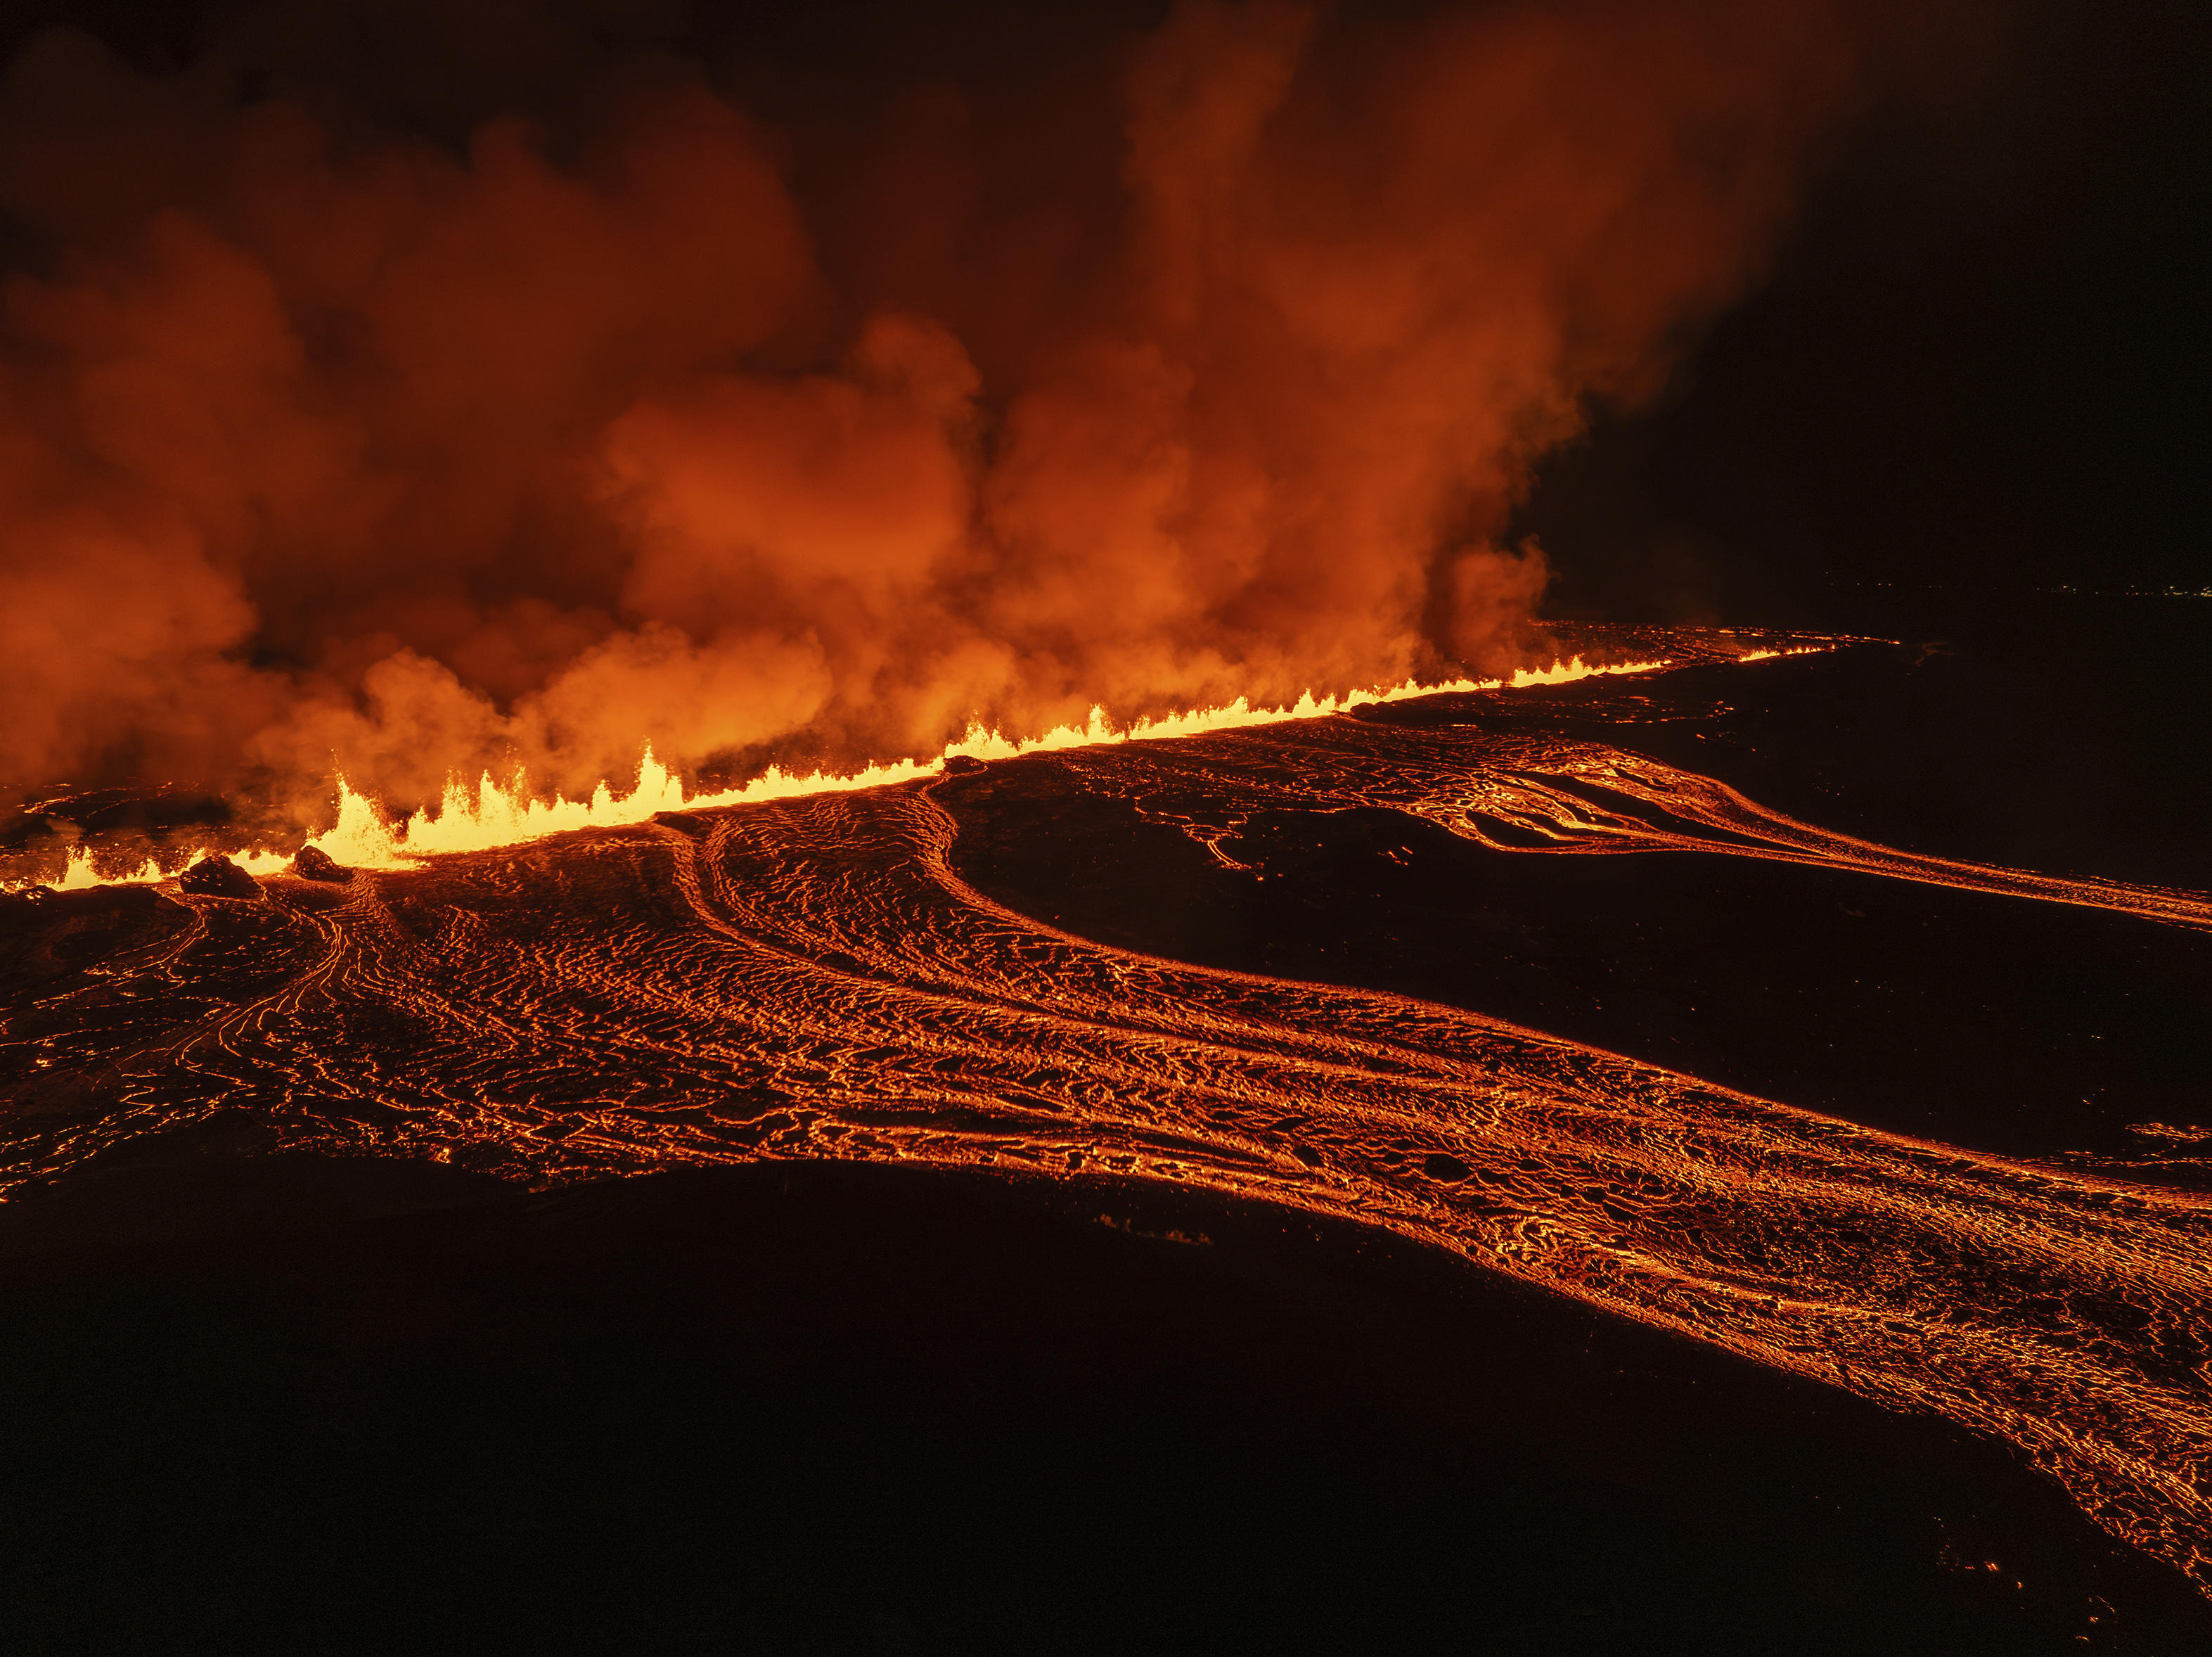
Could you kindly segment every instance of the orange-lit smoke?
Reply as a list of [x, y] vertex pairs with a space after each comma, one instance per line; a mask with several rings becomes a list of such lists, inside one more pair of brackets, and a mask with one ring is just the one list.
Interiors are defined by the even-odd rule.
[[0, 197], [16, 248], [0, 326], [0, 779], [275, 775], [322, 799], [332, 771], [406, 805], [487, 765], [579, 792], [633, 775], [644, 742], [681, 771], [730, 767], [782, 741], [816, 762], [933, 752], [974, 720], [1034, 734], [1104, 705], [1117, 717], [1510, 665], [1546, 578], [1540, 553], [1497, 545], [1532, 459], [1577, 429], [1586, 399], [1648, 394], [1684, 336], [1755, 276], [1809, 144], [1863, 83], [1868, 42], [1815, 0], [1492, 7], [1382, 27], [1264, 1], [1184, 5], [1126, 58], [1112, 188], [993, 195], [1016, 131], [904, 126], [846, 180], [952, 176], [959, 189], [801, 188], [782, 143], [690, 70], [661, 63], [611, 75], [584, 138], [557, 143], [521, 120], [489, 120], [459, 154], [424, 138], [324, 119], [308, 94], [242, 97], [213, 69], [151, 77], [67, 32], [28, 44], [0, 85]]

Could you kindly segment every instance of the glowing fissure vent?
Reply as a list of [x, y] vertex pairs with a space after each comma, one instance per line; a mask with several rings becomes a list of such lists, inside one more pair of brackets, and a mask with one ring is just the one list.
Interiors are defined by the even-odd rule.
[[634, 825], [665, 811], [712, 808], [894, 784], [939, 774], [945, 759], [959, 757], [988, 760], [1115, 742], [1185, 738], [1227, 729], [1329, 716], [1354, 708], [1427, 695], [1555, 685], [1592, 676], [1653, 671], [1668, 665], [1661, 660], [1589, 666], [1578, 655], [1546, 669], [1517, 669], [1510, 681], [1461, 679], [1424, 685], [1410, 678], [1399, 685], [1317, 698], [1309, 691], [1290, 706], [1254, 709], [1243, 697], [1229, 704], [1114, 727], [1102, 707], [1094, 706], [1083, 726], [1064, 725], [1034, 738], [1010, 738], [976, 722], [932, 760], [874, 763], [854, 772], [795, 775], [772, 765], [763, 776], [737, 788], [694, 795], [646, 746], [635, 788], [618, 798], [602, 780], [589, 802], [569, 801], [556, 793], [551, 803], [524, 797], [524, 777], [504, 788], [486, 772], [471, 794], [459, 780], [448, 782], [435, 816], [419, 809], [395, 831], [370, 801], [340, 780], [340, 818], [334, 829], [310, 842], [343, 863], [368, 868], [404, 868], [424, 855], [498, 848], [577, 829]]
[[[1242, 697], [1230, 704], [1114, 726], [1096, 705], [1083, 726], [1064, 725], [1034, 738], [1011, 738], [976, 722], [933, 759], [873, 763], [853, 772], [794, 774], [775, 768], [738, 788], [694, 795], [645, 746], [635, 788], [618, 797], [603, 780], [587, 801], [570, 801], [556, 792], [550, 803], [528, 796], [526, 777], [519, 773], [504, 787], [487, 771], [471, 789], [457, 778], [449, 780], [435, 812], [420, 808], [399, 825], [389, 822], [374, 801], [337, 777], [338, 821], [307, 843], [347, 867], [404, 869], [427, 856], [509, 846], [577, 829], [635, 825], [664, 811], [712, 808], [899, 783], [939, 774], [947, 758], [996, 759], [1100, 744], [1191, 737], [1228, 729], [1335, 715], [1354, 708], [1427, 696], [1558, 685], [1589, 677], [1650, 672], [1668, 666], [1663, 660], [1586, 665], [1579, 655], [1547, 668], [1516, 670], [1509, 680], [1460, 679], [1425, 685], [1409, 678], [1401, 685], [1316, 698], [1310, 691], [1289, 706], [1255, 708]], [[159, 883], [211, 853], [198, 850], [185, 864], [166, 873], [151, 858], [129, 874], [101, 874], [82, 846], [71, 850], [64, 873], [49, 886], [64, 892], [105, 885]], [[231, 859], [257, 878], [289, 869], [289, 855], [258, 849]], [[1760, 650], [1745, 660], [1778, 653]]]

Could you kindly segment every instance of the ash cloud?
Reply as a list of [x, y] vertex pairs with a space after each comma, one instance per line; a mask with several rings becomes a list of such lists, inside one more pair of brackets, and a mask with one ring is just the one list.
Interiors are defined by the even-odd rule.
[[1034, 730], [1104, 703], [1116, 715], [1395, 679], [1449, 661], [1492, 667], [1522, 649], [1546, 579], [1540, 551], [1497, 539], [1535, 458], [1576, 433], [1591, 399], [1629, 405], [1656, 391], [1688, 337], [1756, 277], [1813, 144], [1861, 99], [1890, 39], [1858, 8], [1817, 2], [1504, 5], [1372, 23], [1296, 4], [1207, 0], [1116, 45], [1095, 98], [923, 82], [814, 122], [750, 114], [714, 67], [661, 48], [584, 48], [528, 11], [469, 13], [559, 96], [558, 110], [454, 72], [441, 124], [394, 116], [423, 99], [321, 84], [313, 52], [257, 76], [216, 52], [179, 73], [147, 72], [67, 30], [27, 42], [0, 82], [0, 197], [17, 251], [0, 321], [0, 778], [278, 778], [312, 816], [334, 769], [404, 805], [485, 765], [575, 791], [633, 775], [641, 745], [710, 772], [783, 744], [842, 761], [930, 751], [972, 717]]

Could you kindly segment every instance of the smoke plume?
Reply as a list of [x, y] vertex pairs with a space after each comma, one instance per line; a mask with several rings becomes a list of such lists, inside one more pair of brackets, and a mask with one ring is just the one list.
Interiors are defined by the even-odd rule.
[[1104, 704], [1116, 716], [1395, 680], [1448, 661], [1490, 667], [1519, 647], [1546, 581], [1540, 553], [1497, 541], [1534, 459], [1575, 433], [1592, 398], [1628, 405], [1657, 389], [1687, 335], [1755, 278], [1812, 144], [1861, 94], [1871, 46], [1849, 7], [1806, 1], [1502, 5], [1373, 23], [1276, 0], [1194, 0], [1121, 49], [1095, 103], [914, 86], [838, 122], [835, 144], [749, 116], [710, 69], [661, 51], [599, 64], [559, 119], [494, 113], [453, 138], [215, 56], [179, 74], [131, 68], [87, 35], [57, 30], [25, 44], [0, 83], [0, 193], [9, 263], [0, 326], [0, 779], [276, 777], [319, 799], [334, 769], [404, 804], [485, 765], [574, 790], [633, 774], [643, 742], [680, 766], [726, 773], [780, 746], [836, 761], [930, 751], [972, 718], [1032, 731]]

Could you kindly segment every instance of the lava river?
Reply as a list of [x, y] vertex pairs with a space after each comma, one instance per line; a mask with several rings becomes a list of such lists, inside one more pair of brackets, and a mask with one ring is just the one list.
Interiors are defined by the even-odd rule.
[[[0, 1054], [0, 1182], [56, 1179], [128, 1140], [247, 1122], [268, 1145], [452, 1161], [543, 1185], [683, 1162], [792, 1157], [905, 1160], [1062, 1178], [1093, 1172], [1166, 1180], [1373, 1223], [1607, 1310], [2012, 1441], [2106, 1526], [2212, 1587], [2212, 1202], [2190, 1191], [1977, 1153], [1869, 1129], [1455, 1008], [1378, 992], [1207, 969], [1100, 945], [992, 901], [954, 871], [962, 776], [663, 819], [322, 884], [279, 877], [252, 901], [140, 890], [46, 899], [80, 906], [5, 959], [10, 1014]], [[1771, 813], [1713, 780], [1592, 741], [1341, 718], [1023, 759], [1155, 812], [1233, 862], [1224, 837], [1269, 805], [1408, 813], [1486, 847], [1529, 855], [1701, 850], [2118, 911], [2149, 928], [2212, 928], [2212, 905], [2186, 893], [2036, 876], [1893, 851]]]

